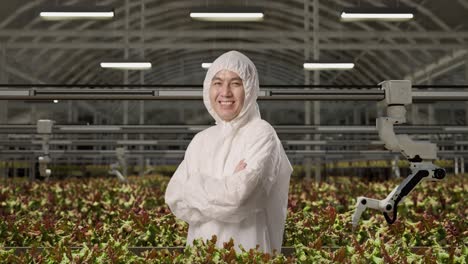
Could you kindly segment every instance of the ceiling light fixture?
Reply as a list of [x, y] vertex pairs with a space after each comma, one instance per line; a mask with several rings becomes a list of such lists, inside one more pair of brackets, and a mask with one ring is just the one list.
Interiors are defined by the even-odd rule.
[[193, 9], [190, 13], [190, 17], [195, 20], [205, 21], [222, 22], [251, 22], [262, 21], [264, 17], [263, 12], [259, 8], [239, 7], [226, 7], [222, 8], [203, 8]]
[[406, 9], [384, 8], [354, 8], [352, 9], [346, 9], [342, 11], [341, 16], [341, 21], [345, 22], [362, 21], [376, 20], [387, 21], [405, 21], [410, 20], [414, 18], [414, 10]]
[[213, 64], [211, 63], [203, 63], [201, 64], [202, 68], [207, 69]]
[[151, 68], [152, 64], [149, 62], [133, 62], [129, 61], [127, 62], [101, 62], [100, 65], [103, 68], [117, 69], [128, 70], [146, 70]]
[[309, 70], [348, 70], [354, 68], [354, 63], [331, 62], [314, 62], [312, 63], [304, 63], [303, 65], [304, 69]]
[[43, 11], [41, 11], [39, 15], [42, 19], [47, 20], [67, 20], [90, 19], [112, 19], [115, 15], [114, 10], [111, 8], [101, 6], [91, 7], [64, 6], [60, 7], [54, 7], [48, 8]]

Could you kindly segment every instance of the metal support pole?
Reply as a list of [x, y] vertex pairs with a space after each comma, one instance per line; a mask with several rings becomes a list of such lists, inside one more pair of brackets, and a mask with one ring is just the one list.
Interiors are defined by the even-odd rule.
[[36, 162], [36, 158], [33, 154], [31, 157], [30, 155], [30, 166], [29, 175], [29, 179], [32, 181], [36, 179], [36, 173], [35, 175], [36, 170], [35, 168]]
[[464, 158], [462, 155], [460, 158], [461, 174], [465, 174], [465, 163]]
[[[129, 59], [129, 19], [130, 11], [129, 0], [125, 0], [125, 42], [124, 59], [127, 60]], [[128, 116], [129, 104], [128, 100], [124, 100], [123, 103], [123, 124], [128, 124]], [[128, 70], [125, 70], [123, 74], [124, 74], [124, 84], [128, 84], [129, 82], [129, 74]], [[123, 173], [126, 177], [127, 175], [127, 167], [126, 165], [123, 169]], [[124, 133], [123, 138], [124, 140], [128, 139], [128, 135]]]
[[12, 165], [13, 169], [13, 177], [15, 178], [19, 177], [18, 176], [17, 160], [15, 159], [13, 159], [13, 167]]
[[[141, 0], [140, 13], [140, 21], [141, 37], [141, 41], [143, 44], [145, 40], [144, 38], [144, 34], [143, 34], [145, 26], [145, 4], [144, 0]], [[145, 118], [144, 114], [145, 108], [144, 101], [142, 100], [140, 101], [139, 102], [139, 123], [140, 125], [144, 125], [144, 118]], [[145, 169], [144, 162], [144, 157], [142, 154], [139, 158], [139, 176], [143, 176], [144, 174]], [[140, 73], [140, 84], [144, 85], [145, 83], [145, 78], [144, 73], [142, 70]], [[145, 50], [141, 48], [141, 57], [144, 58], [145, 56]], [[144, 134], [140, 134], [139, 137], [140, 140], [144, 140]], [[140, 146], [139, 148], [141, 152], [142, 151], [144, 150], [144, 146]]]
[[[465, 64], [465, 83], [468, 83], [468, 55], [466, 55]], [[466, 102], [465, 103], [465, 125], [468, 125], [468, 101]]]
[[[310, 5], [309, 0], [304, 0], [304, 31], [309, 33], [310, 27]], [[307, 100], [304, 104], [304, 125], [311, 125], [311, 102]], [[310, 157], [306, 157], [303, 162], [306, 182], [311, 180], [311, 173], [312, 161]], [[310, 59], [310, 38], [309, 34], [305, 34], [304, 39], [304, 57], [306, 61]], [[310, 72], [305, 70], [304, 75], [304, 85], [310, 85]], [[311, 140], [311, 135], [306, 133], [305, 140]], [[306, 146], [305, 149], [310, 150], [310, 146]]]
[[[31, 124], [36, 124], [37, 120], [38, 120], [37, 111], [37, 106], [36, 104], [32, 104], [31, 106], [30, 121]], [[30, 173], [30, 175], [29, 180], [32, 181], [35, 179], [35, 177], [34, 179]], [[31, 134], [30, 137], [31, 140], [35, 139], [34, 138], [34, 134]], [[33, 160], [37, 159], [37, 157], [33, 155], [32, 157], [32, 161]], [[17, 170], [15, 167], [15, 177], [17, 176], [16, 172]], [[27, 156], [26, 159], [27, 161]]]
[[353, 110], [353, 125], [360, 125], [362, 124], [361, 119], [360, 110], [362, 110], [357, 107], [354, 107]]
[[[129, 1], [125, 0], [125, 40], [124, 59], [128, 61], [129, 55]], [[123, 104], [123, 124], [128, 124], [128, 101], [124, 99]], [[128, 81], [129, 73], [126, 69], [123, 73], [123, 79], [124, 84], [128, 84], [129, 79]], [[127, 139], [127, 135], [124, 135], [124, 139]]]
[[[1, 49], [0, 58], [0, 82], [5, 84], [8, 83], [7, 77], [6, 66], [6, 50], [4, 46], [0, 44]], [[7, 124], [8, 122], [8, 102], [7, 100], [0, 102], [0, 123], [3, 124]]]
[[35, 104], [31, 104], [30, 111], [30, 124], [34, 124], [36, 123], [38, 118], [37, 117], [37, 105]]
[[[74, 113], [79, 111], [74, 111], [73, 107], [78, 105], [77, 104], [70, 100], [69, 100], [67, 104], [68, 111], [67, 116], [67, 120], [68, 124], [74, 124], [76, 119], [75, 116], [77, 115]], [[72, 163], [72, 159], [73, 158], [69, 157], [67, 159], [67, 164], [69, 167]], [[77, 148], [73, 146], [68, 146], [66, 147], [68, 151], [71, 151]]]
[[67, 105], [67, 121], [70, 125], [73, 121], [73, 102], [72, 100], [68, 100]]
[[[7, 73], [5, 69], [6, 67], [6, 50], [4, 46], [0, 44], [1, 49], [0, 58], [0, 82], [5, 84], [8, 83], [7, 77]], [[8, 124], [8, 101], [6, 100], [4, 101], [0, 101], [0, 124]], [[0, 177], [2, 178], [6, 178], [7, 176], [6, 166], [3, 166], [5, 167], [0, 169]], [[7, 135], [0, 135], [0, 139], [4, 140], [7, 139]], [[0, 162], [5, 162], [6, 164], [6, 160], [0, 159]], [[3, 151], [3, 146], [0, 146], [0, 153], [2, 149]]]
[[428, 125], [432, 125], [436, 124], [435, 116], [435, 112], [434, 105], [432, 104], [428, 104], [428, 118], [427, 123]]
[[[427, 122], [426, 124], [431, 125], [437, 124], [436, 123], [435, 117], [435, 113], [434, 104], [429, 102], [427, 110], [428, 111]], [[430, 78], [429, 77], [427, 85], [432, 85], [433, 83], [432, 78]], [[433, 89], [428, 89], [431, 90]]]
[[412, 125], [421, 124], [420, 120], [419, 119], [419, 106], [414, 104], [413, 104], [409, 107], [411, 107], [411, 123]]
[[369, 120], [370, 121], [369, 111], [365, 111], [367, 109], [364, 109], [364, 116], [365, 116], [364, 125], [368, 125], [370, 124]]
[[450, 109], [449, 111], [450, 115], [450, 124], [454, 125], [455, 124], [457, 123], [456, 113], [455, 109], [451, 108]]
[[[93, 123], [94, 125], [98, 125], [101, 124], [100, 116], [99, 115], [98, 111], [95, 111], [93, 114]], [[93, 160], [93, 164], [96, 165], [100, 164], [99, 163], [99, 158], [94, 158]], [[95, 136], [94, 134], [94, 139], [97, 140], [99, 139], [100, 135], [96, 134]], [[98, 146], [94, 146], [94, 148], [95, 150], [100, 149], [96, 147]]]
[[[319, 25], [319, 0], [314, 0], [313, 3], [313, 49], [314, 47], [313, 56], [315, 61], [318, 61], [320, 58], [319, 35], [318, 37]], [[314, 125], [318, 125], [321, 123], [320, 118], [320, 101], [314, 101]], [[316, 158], [315, 161], [315, 179], [317, 182], [321, 181], [321, 158]], [[315, 70], [314, 75], [314, 85], [320, 85], [320, 72]], [[320, 140], [320, 136], [321, 135], [317, 134], [314, 136], [315, 140]], [[320, 146], [316, 146], [315, 149], [320, 151]]]
[[468, 125], [468, 102], [466, 102], [465, 105], [465, 125]]

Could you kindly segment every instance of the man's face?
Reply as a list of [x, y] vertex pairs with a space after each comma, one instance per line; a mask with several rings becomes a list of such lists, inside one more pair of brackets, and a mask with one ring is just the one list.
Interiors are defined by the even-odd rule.
[[227, 70], [221, 70], [214, 76], [211, 82], [210, 91], [210, 101], [213, 108], [220, 118], [226, 121], [231, 121], [239, 114], [242, 109], [244, 102], [245, 97], [245, 93], [242, 79], [234, 72]]

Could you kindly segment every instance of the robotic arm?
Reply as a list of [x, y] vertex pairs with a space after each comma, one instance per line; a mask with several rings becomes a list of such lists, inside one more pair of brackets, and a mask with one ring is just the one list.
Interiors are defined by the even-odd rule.
[[51, 174], [51, 170], [48, 167], [48, 165], [51, 161], [49, 154], [49, 143], [50, 137], [52, 133], [53, 121], [51, 120], [38, 120], [37, 123], [37, 132], [42, 138], [42, 149], [44, 153], [44, 155], [38, 157], [39, 166], [39, 170], [40, 176], [45, 178], [45, 180], [48, 180]]
[[[123, 148], [116, 148], [116, 150], [117, 162], [110, 165], [110, 169], [109, 173], [116, 176], [121, 182], [127, 182], [126, 172], [127, 166], [125, 156], [125, 149]], [[119, 171], [119, 167], [123, 170], [123, 174]]]
[[361, 196], [357, 198], [356, 209], [355, 213], [353, 214], [352, 221], [353, 227], [356, 227], [360, 218], [362, 213], [364, 212], [366, 208], [370, 208], [378, 210], [382, 212], [388, 224], [393, 224], [397, 218], [397, 207], [399, 203], [403, 201], [408, 194], [416, 187], [416, 185], [423, 181], [437, 181], [443, 179], [445, 176], [445, 170], [439, 168], [431, 163], [412, 163], [411, 168], [412, 174], [407, 177], [399, 186], [395, 187], [391, 193], [383, 200], [378, 200]]
[[382, 87], [385, 91], [385, 102], [387, 105], [387, 117], [381, 117], [377, 118], [376, 123], [380, 138], [384, 141], [385, 147], [389, 150], [394, 152], [399, 151], [410, 161], [411, 174], [384, 199], [380, 200], [364, 197], [357, 197], [356, 210], [352, 217], [352, 224], [354, 229], [357, 225], [359, 220], [366, 208], [370, 208], [378, 210], [382, 212], [388, 224], [395, 223], [397, 216], [397, 207], [414, 188], [422, 181], [439, 181], [445, 177], [445, 170], [434, 165], [432, 161], [436, 159], [437, 147], [435, 144], [428, 142], [419, 142], [411, 140], [408, 135], [396, 135], [394, 131], [393, 125], [406, 122], [406, 112], [405, 105], [411, 104], [412, 100], [411, 95], [411, 81], [401, 80], [403, 81], [386, 81], [382, 83]]

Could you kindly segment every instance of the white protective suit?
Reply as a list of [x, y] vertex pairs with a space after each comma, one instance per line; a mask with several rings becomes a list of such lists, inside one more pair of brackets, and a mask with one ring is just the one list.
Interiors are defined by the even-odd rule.
[[[274, 128], [267, 122], [261, 119], [259, 109], [256, 101], [259, 93], [259, 82], [256, 69], [252, 61], [244, 55], [236, 51], [229, 51], [214, 61], [208, 71], [204, 82], [203, 97], [206, 108], [216, 121], [216, 125], [198, 133], [193, 139], [187, 148], [184, 159], [172, 177], [166, 190], [165, 199], [171, 210], [177, 217], [187, 222], [189, 226], [187, 241], [190, 245], [195, 238], [211, 239], [213, 234], [217, 236], [217, 245], [221, 246], [233, 237], [237, 250], [240, 243], [246, 250], [260, 245], [260, 250], [271, 253], [275, 250], [280, 253], [282, 243], [287, 207], [289, 184], [292, 168]], [[239, 115], [229, 122], [222, 120], [216, 113], [210, 104], [209, 91], [212, 79], [220, 70], [229, 70], [238, 74], [243, 81], [245, 92], [245, 99], [243, 107]], [[235, 167], [241, 160], [245, 160], [246, 168], [234, 174]]]

